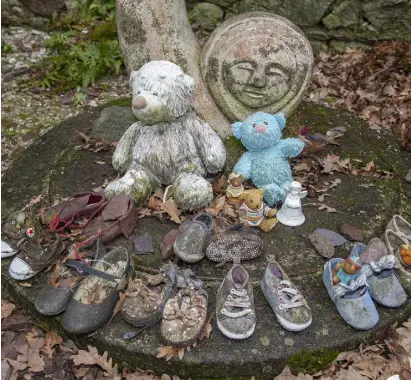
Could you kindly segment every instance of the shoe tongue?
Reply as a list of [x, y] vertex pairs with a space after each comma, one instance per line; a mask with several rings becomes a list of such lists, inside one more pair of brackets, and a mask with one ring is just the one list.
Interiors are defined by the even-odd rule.
[[244, 287], [248, 280], [249, 276], [247, 272], [242, 266], [238, 265], [234, 265], [230, 271], [229, 276], [236, 289], [241, 289]]
[[271, 264], [270, 262], [270, 270], [272, 274], [276, 277], [281, 280], [284, 280], [283, 274], [280, 269], [276, 264], [277, 263], [272, 262]]

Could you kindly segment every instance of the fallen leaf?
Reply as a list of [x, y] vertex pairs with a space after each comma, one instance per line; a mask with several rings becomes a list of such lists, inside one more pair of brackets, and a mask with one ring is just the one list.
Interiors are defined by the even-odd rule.
[[205, 209], [205, 211], [213, 216], [217, 216], [223, 208], [225, 203], [225, 196], [218, 196], [213, 202], [210, 207]]
[[164, 211], [169, 215], [171, 220], [178, 224], [181, 224], [181, 220], [179, 217], [181, 214], [181, 210], [179, 210], [173, 198], [171, 196], [164, 204]]
[[62, 338], [53, 331], [47, 331], [46, 334], [43, 349], [46, 355], [51, 359], [52, 357], [53, 352], [53, 348], [55, 345], [59, 345], [63, 342]]
[[41, 193], [40, 195], [37, 196], [32, 198], [30, 201], [28, 207], [33, 206], [37, 204], [41, 201], [42, 197]]
[[202, 341], [204, 339], [208, 339], [210, 336], [212, 331], [211, 316], [210, 318], [206, 323], [198, 339], [200, 341]]
[[223, 209], [223, 213], [228, 216], [232, 218], [237, 218], [237, 214], [233, 206], [226, 203], [225, 202]]
[[156, 357], [159, 358], [161, 358], [165, 357], [167, 362], [168, 361], [175, 355], [178, 355], [178, 348], [177, 348], [170, 346], [166, 346], [158, 348], [158, 353]]
[[102, 369], [109, 375], [118, 375], [118, 368], [117, 363], [114, 367], [112, 363], [112, 358], [108, 358], [108, 354], [106, 350], [101, 357], [98, 352], [97, 348], [87, 345], [88, 351], [83, 350], [79, 350], [77, 354], [71, 356], [75, 366], [88, 365], [97, 365]]
[[18, 285], [24, 287], [32, 287], [32, 284], [25, 282], [17, 282]]
[[178, 356], [180, 360], [183, 360], [184, 354], [184, 347], [180, 348], [178, 348]]
[[9, 317], [15, 309], [16, 308], [14, 304], [11, 303], [4, 300], [1, 300], [1, 319]]
[[121, 309], [123, 304], [126, 297], [125, 292], [120, 292], [119, 295], [119, 299], [117, 302], [112, 315], [108, 323], [107, 322], [107, 326], [109, 326], [111, 322], [115, 315], [119, 313]]
[[223, 192], [222, 189], [227, 183], [227, 177], [224, 175], [222, 175], [213, 185], [213, 190], [215, 194], [220, 194]]

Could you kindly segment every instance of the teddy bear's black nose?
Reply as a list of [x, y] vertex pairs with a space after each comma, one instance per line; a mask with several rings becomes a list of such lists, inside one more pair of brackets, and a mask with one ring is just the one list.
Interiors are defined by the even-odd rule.
[[133, 108], [138, 109], [144, 109], [147, 105], [146, 99], [142, 96], [138, 96], [133, 98], [132, 103]]

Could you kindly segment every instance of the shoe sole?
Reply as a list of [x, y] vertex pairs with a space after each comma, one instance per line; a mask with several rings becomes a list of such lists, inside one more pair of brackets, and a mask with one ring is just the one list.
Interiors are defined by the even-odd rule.
[[250, 337], [253, 334], [255, 329], [255, 325], [248, 331], [240, 334], [236, 334], [232, 332], [231, 332], [224, 328], [218, 319], [217, 320], [217, 325], [222, 334], [231, 339], [241, 340], [242, 339], [246, 339]]
[[295, 324], [288, 321], [280, 315], [274, 310], [274, 308], [269, 299], [265, 293], [261, 282], [261, 288], [264, 295], [271, 308], [275, 314], [276, 317], [279, 323], [287, 330], [293, 332], [298, 332], [303, 330], [310, 326], [312, 322], [312, 318], [310, 318], [310, 320], [304, 324]]

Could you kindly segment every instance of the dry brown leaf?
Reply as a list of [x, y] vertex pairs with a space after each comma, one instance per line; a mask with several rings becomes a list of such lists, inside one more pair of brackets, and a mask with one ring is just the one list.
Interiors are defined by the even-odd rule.
[[213, 202], [210, 207], [205, 209], [205, 211], [213, 216], [217, 216], [223, 208], [225, 203], [225, 196], [218, 196]]
[[167, 362], [168, 361], [175, 355], [178, 355], [178, 348], [177, 348], [170, 346], [166, 346], [158, 348], [158, 353], [156, 357], [159, 358], [161, 358], [165, 357]]
[[24, 287], [32, 287], [32, 284], [25, 282], [17, 282], [18, 285]]
[[101, 357], [98, 352], [97, 348], [87, 345], [89, 351], [79, 350], [77, 354], [71, 356], [75, 366], [86, 365], [96, 365], [105, 371], [108, 375], [113, 376], [111, 375], [118, 376], [118, 368], [117, 364], [113, 367], [112, 358], [108, 358], [108, 354], [106, 350]]
[[178, 348], [178, 356], [181, 362], [182, 359], [183, 361], [184, 355], [184, 347], [180, 348]]
[[5, 359], [15, 371], [19, 371], [23, 370], [27, 368], [27, 364], [26, 362], [22, 362], [6, 358]]
[[213, 185], [213, 190], [215, 194], [220, 194], [224, 192], [222, 189], [227, 183], [227, 177], [224, 175], [222, 175]]
[[223, 213], [228, 216], [232, 218], [237, 218], [237, 214], [233, 206], [226, 203], [225, 202], [223, 209]]
[[1, 319], [9, 317], [15, 309], [16, 307], [15, 305], [7, 301], [3, 300], [1, 300]]
[[89, 367], [81, 367], [79, 368], [73, 367], [73, 371], [76, 377], [81, 378], [85, 376], [90, 369]]
[[53, 347], [56, 345], [60, 345], [63, 341], [63, 339], [53, 331], [49, 331], [46, 333], [43, 350], [46, 355], [51, 359], [53, 354]]
[[178, 224], [181, 224], [181, 220], [179, 217], [181, 214], [181, 210], [179, 210], [173, 198], [171, 196], [164, 204], [164, 211], [169, 215], [171, 220]]
[[126, 297], [126, 296], [125, 292], [120, 292], [119, 295], [119, 299], [117, 302], [112, 315], [107, 325], [108, 327], [111, 323], [111, 322], [115, 315], [119, 313], [121, 309], [123, 304]]

